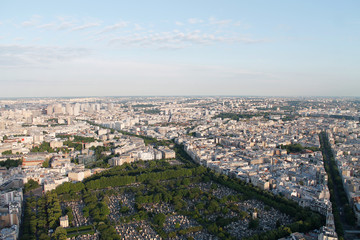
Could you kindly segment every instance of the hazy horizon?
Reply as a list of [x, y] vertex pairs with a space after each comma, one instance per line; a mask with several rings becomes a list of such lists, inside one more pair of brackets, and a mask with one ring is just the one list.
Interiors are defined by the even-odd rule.
[[62, 99], [83, 98], [173, 98], [171, 97], [178, 98], [276, 98], [297, 99], [302, 99], [300, 98], [307, 99], [321, 98], [338, 99], [356, 99], [360, 98], [359, 96], [274, 96], [268, 95], [270, 96], [252, 95], [131, 95], [127, 96], [123, 95], [113, 96], [88, 96], [85, 95], [81, 96], [44, 96], [14, 97], [0, 97], [0, 100], [27, 99], [47, 99], [47, 98], [51, 99], [58, 98]]

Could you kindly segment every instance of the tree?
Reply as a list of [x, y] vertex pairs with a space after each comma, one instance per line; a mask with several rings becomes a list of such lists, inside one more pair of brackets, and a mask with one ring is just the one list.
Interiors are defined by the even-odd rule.
[[259, 219], [251, 219], [248, 226], [249, 229], [257, 229], [259, 225]]
[[116, 232], [116, 231], [113, 226], [105, 224], [100, 224], [97, 229], [100, 233], [100, 240], [110, 240], [120, 239], [119, 235]]
[[218, 212], [220, 209], [220, 207], [218, 203], [215, 199], [212, 199], [209, 204], [207, 209], [209, 210], [207, 211], [214, 212]]
[[201, 202], [197, 204], [196, 207], [198, 210], [203, 210], [205, 207], [205, 205]]
[[182, 183], [184, 186], [188, 186], [190, 183], [190, 179], [188, 178], [184, 178], [182, 182]]
[[44, 168], [48, 168], [49, 166], [49, 160], [45, 160], [42, 164], [43, 169]]
[[180, 227], [180, 223], [178, 222], [176, 222], [175, 227], [175, 229], [179, 229]]
[[83, 209], [83, 216], [86, 218], [90, 217], [89, 216], [89, 208], [85, 206]]
[[215, 235], [218, 231], [218, 226], [214, 223], [212, 223], [212, 224], [208, 226], [208, 230], [212, 233], [215, 233]]
[[166, 217], [163, 213], [160, 213], [154, 216], [154, 223], [158, 225], [159, 226], [163, 226], [163, 225], [165, 221]]
[[12, 154], [12, 150], [5, 150], [7, 151], [3, 151], [2, 154], [5, 155], [11, 155]]
[[211, 183], [211, 188], [212, 190], [216, 190], [218, 188], [217, 184], [213, 183], [212, 185]]
[[130, 211], [129, 207], [125, 206], [121, 206], [120, 212], [122, 213], [126, 213]]
[[66, 240], [67, 238], [67, 233], [66, 229], [63, 229], [65, 228], [58, 226], [60, 227], [57, 227], [54, 233], [54, 235], [55, 239], [60, 240]]
[[71, 223], [72, 222], [74, 217], [72, 211], [72, 209], [69, 205], [65, 210], [65, 215], [69, 216], [68, 217], [69, 222]]
[[40, 237], [39, 235], [39, 240], [50, 240], [51, 238], [45, 233], [41, 233]]
[[32, 179], [30, 179], [24, 186], [24, 191], [25, 193], [37, 188], [38, 186], [39, 188], [39, 186], [38, 182], [37, 182]]

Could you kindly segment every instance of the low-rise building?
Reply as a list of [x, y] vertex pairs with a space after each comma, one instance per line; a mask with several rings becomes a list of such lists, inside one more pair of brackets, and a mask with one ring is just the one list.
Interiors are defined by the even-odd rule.
[[68, 177], [70, 181], [81, 181], [86, 178], [90, 176], [91, 176], [91, 170], [89, 169], [85, 169], [81, 170], [78, 170], [72, 171], [68, 173]]
[[67, 215], [60, 217], [60, 226], [64, 228], [70, 227], [69, 226], [69, 224], [68, 215]]

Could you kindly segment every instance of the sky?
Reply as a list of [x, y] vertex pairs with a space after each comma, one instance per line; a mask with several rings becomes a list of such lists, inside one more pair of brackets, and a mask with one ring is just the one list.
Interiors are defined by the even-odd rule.
[[360, 96], [360, 1], [307, 0], [295, 1], [280, 0], [222, 1], [203, 0], [141, 1], [104, 0], [100, 1], [82, 0], [43, 1], [13, 0], [0, 2], [0, 81], [1, 97], [104, 96], [187, 96], [198, 95], [268, 96]]

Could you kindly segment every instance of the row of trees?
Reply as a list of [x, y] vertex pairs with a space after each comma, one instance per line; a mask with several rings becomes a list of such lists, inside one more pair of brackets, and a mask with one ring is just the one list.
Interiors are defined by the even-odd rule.
[[134, 176], [112, 176], [114, 177], [102, 178], [95, 180], [90, 181], [85, 184], [87, 189], [92, 189], [92, 190], [96, 189], [100, 189], [110, 187], [114, 187], [123, 186], [136, 182], [136, 177]]
[[97, 194], [93, 194], [90, 192], [84, 194], [84, 201], [86, 205], [83, 210], [84, 214], [84, 217], [90, 215], [94, 222], [101, 222], [107, 220], [107, 215], [111, 213], [104, 199], [98, 199], [96, 195]]
[[97, 227], [97, 229], [100, 233], [100, 239], [108, 240], [109, 239], [113, 239], [115, 240], [120, 238], [112, 224], [108, 221], [107, 216], [111, 213], [107, 205], [107, 201], [108, 201], [107, 197], [102, 194], [98, 196], [90, 191], [88, 192], [84, 191], [83, 199], [86, 205], [83, 210], [84, 217], [86, 218], [90, 216], [94, 223]]
[[73, 192], [75, 193], [80, 192], [85, 189], [85, 185], [81, 182], [74, 183], [68, 182], [66, 182], [58, 186], [55, 190], [55, 191], [57, 194], [61, 194]]
[[213, 117], [214, 119], [218, 118], [225, 119], [227, 118], [238, 121], [239, 119], [246, 118], [251, 118], [255, 116], [260, 116], [260, 114], [244, 114], [236, 113], [232, 113], [228, 112], [230, 113], [221, 113]]
[[25, 206], [24, 215], [22, 223], [22, 235], [20, 239], [25, 240], [36, 240], [37, 238], [43, 240], [47, 240], [51, 238], [47, 234], [46, 229], [47, 231], [47, 225], [46, 208], [45, 199], [41, 198], [37, 201], [35, 197], [31, 197], [26, 199]]
[[59, 218], [61, 217], [62, 213], [59, 201], [56, 193], [52, 191], [53, 192], [47, 192], [45, 196], [39, 198], [31, 197], [27, 198], [25, 205], [25, 208], [23, 222], [23, 233], [21, 239], [32, 240], [38, 239], [41, 240], [46, 240], [50, 239], [47, 233], [47, 229], [54, 229], [58, 227], [59, 223]]
[[89, 181], [85, 184], [87, 189], [101, 189], [109, 187], [113, 187], [124, 186], [132, 183], [139, 182], [143, 182], [151, 180], [166, 180], [176, 178], [184, 177], [188, 177], [193, 175], [195, 176], [199, 174], [203, 171], [202, 167], [192, 169], [182, 168], [174, 170], [169, 170], [157, 172], [143, 173], [136, 176], [119, 176], [103, 177], [99, 179]]
[[12, 150], [5, 150], [7, 151], [3, 151], [2, 154], [3, 155], [12, 155], [12, 153], [13, 155]]
[[300, 153], [304, 151], [306, 149], [314, 151], [320, 151], [320, 149], [316, 147], [305, 147], [298, 143], [294, 144], [284, 145], [280, 145], [281, 150], [282, 149], [286, 149], [288, 153]]
[[45, 196], [46, 198], [47, 207], [46, 209], [47, 211], [48, 223], [49, 228], [53, 228], [52, 229], [56, 228], [59, 224], [59, 218], [61, 217], [62, 213], [59, 200], [57, 195], [56, 192], [52, 191], [51, 192], [47, 192]]
[[92, 176], [88, 178], [84, 181], [85, 183], [94, 180], [99, 179], [104, 177], [119, 176], [135, 176], [139, 175], [143, 173], [147, 173], [155, 171], [163, 171], [171, 169], [175, 169], [179, 168], [177, 166], [173, 166], [173, 167], [167, 162], [163, 160], [144, 161], [140, 160], [141, 161], [134, 162], [130, 164], [128, 163], [122, 164], [121, 166], [117, 166]]
[[327, 136], [325, 132], [320, 132], [320, 141], [322, 148], [325, 169], [329, 177], [328, 180], [328, 185], [330, 192], [330, 199], [332, 203], [332, 206], [336, 231], [339, 237], [343, 237], [344, 232], [343, 227], [341, 221], [340, 214], [338, 206], [336, 199], [338, 196], [339, 201], [343, 206], [345, 215], [346, 223], [354, 226], [356, 222], [356, 218], [353, 210], [349, 204], [344, 188], [340, 173], [338, 168]]
[[6, 167], [8, 169], [12, 167], [17, 167], [21, 165], [22, 164], [22, 160], [21, 159], [17, 160], [12, 160], [8, 159], [4, 161], [2, 161], [0, 162], [0, 166], [2, 167]]
[[54, 149], [50, 147], [50, 143], [45, 141], [43, 142], [38, 146], [34, 147], [29, 151], [32, 152], [45, 152], [52, 153], [56, 151]]
[[86, 225], [88, 226], [84, 226], [68, 228], [66, 229], [67, 233], [67, 237], [69, 238], [76, 237], [76, 236], [88, 234], [93, 235], [95, 232], [94, 227], [91, 225]]
[[92, 142], [97, 141], [92, 137], [86, 137], [75, 135], [58, 134], [55, 136], [58, 138], [67, 139], [71, 138], [73, 140], [71, 141], [78, 142]]

